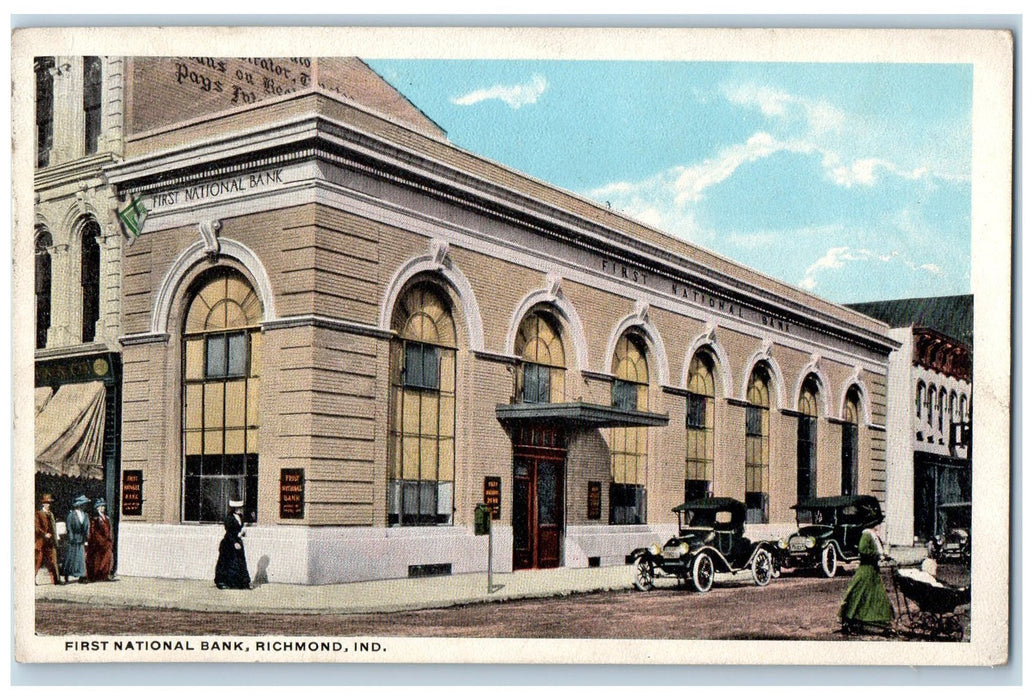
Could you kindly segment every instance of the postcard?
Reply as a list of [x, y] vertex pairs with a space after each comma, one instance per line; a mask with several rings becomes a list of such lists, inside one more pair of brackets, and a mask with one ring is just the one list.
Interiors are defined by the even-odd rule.
[[16, 657], [19, 662], [233, 662], [1003, 665], [1008, 659], [1013, 41], [1008, 31], [490, 28], [220, 28], [22, 29], [14, 34], [14, 546]]

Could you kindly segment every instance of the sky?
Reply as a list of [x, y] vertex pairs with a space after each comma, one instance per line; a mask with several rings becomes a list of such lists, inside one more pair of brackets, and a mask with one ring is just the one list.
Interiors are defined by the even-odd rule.
[[456, 145], [604, 205], [651, 226], [838, 303], [970, 293], [972, 68], [964, 64], [871, 64], [457, 60], [369, 60], [371, 66], [448, 133], [449, 140]]

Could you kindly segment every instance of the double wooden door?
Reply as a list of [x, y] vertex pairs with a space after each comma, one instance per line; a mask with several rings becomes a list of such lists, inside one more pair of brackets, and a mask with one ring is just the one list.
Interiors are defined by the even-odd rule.
[[542, 568], [554, 568], [560, 566], [560, 544], [563, 530], [564, 458], [559, 456], [522, 455], [516, 454], [513, 461], [513, 483], [514, 487], [513, 506], [513, 564], [515, 569]]

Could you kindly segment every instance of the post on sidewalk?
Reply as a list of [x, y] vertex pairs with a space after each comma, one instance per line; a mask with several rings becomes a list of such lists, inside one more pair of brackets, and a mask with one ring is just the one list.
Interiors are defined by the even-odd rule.
[[492, 541], [491, 512], [489, 507], [483, 503], [475, 505], [474, 516], [474, 524], [475, 536], [488, 535], [488, 553], [487, 570], [488, 574], [487, 591], [490, 596], [494, 591], [492, 577]]

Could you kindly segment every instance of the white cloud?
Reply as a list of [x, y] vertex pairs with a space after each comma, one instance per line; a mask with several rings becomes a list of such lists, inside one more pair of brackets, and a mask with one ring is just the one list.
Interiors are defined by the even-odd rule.
[[802, 119], [812, 134], [823, 134], [827, 132], [840, 130], [846, 120], [846, 113], [826, 101], [806, 98], [765, 86], [748, 83], [736, 85], [726, 85], [721, 88], [726, 99], [733, 104], [759, 110], [765, 117], [783, 120]]
[[936, 276], [940, 276], [944, 274], [940, 267], [931, 263], [918, 264], [902, 257], [899, 251], [893, 251], [889, 253], [877, 253], [868, 249], [853, 249], [848, 246], [836, 246], [828, 249], [826, 253], [807, 268], [799, 286], [810, 291], [814, 290], [818, 284], [818, 277], [825, 272], [844, 268], [847, 263], [859, 262], [868, 263], [884, 263], [898, 262], [913, 271], [923, 271]]
[[548, 82], [542, 75], [534, 74], [528, 82], [515, 85], [503, 85], [499, 84], [486, 88], [477, 89], [461, 96], [452, 98], [451, 102], [456, 105], [467, 106], [490, 100], [500, 100], [515, 110], [527, 105], [535, 104], [548, 88]]

